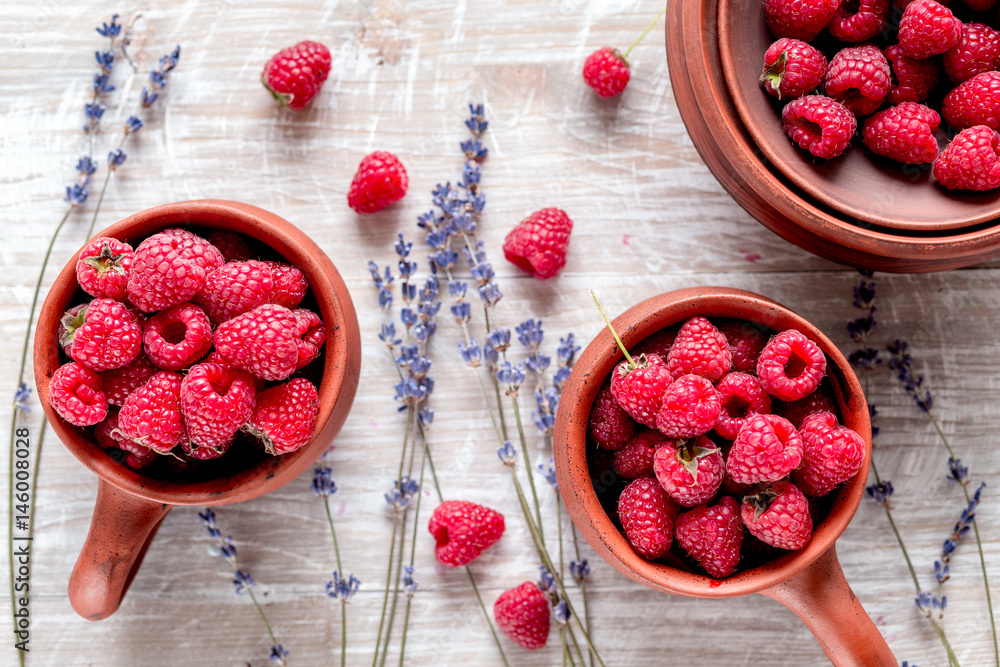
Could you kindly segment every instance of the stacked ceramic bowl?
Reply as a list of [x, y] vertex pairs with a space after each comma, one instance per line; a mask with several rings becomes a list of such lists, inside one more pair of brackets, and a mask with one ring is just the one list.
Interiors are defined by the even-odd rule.
[[680, 112], [697, 150], [726, 190], [757, 220], [787, 240], [822, 257], [853, 266], [892, 272], [928, 272], [967, 266], [1000, 255], [1000, 190], [983, 193], [948, 191], [935, 182], [928, 168], [896, 163], [874, 156], [858, 144], [833, 161], [819, 160], [792, 144], [783, 130], [779, 102], [764, 92], [759, 82], [765, 50], [774, 40], [765, 21], [763, 3], [740, 0], [668, 0], [667, 55], [673, 88]]

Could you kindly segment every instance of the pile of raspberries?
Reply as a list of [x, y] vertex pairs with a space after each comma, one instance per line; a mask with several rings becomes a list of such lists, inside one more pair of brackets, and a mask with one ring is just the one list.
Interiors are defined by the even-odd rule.
[[59, 342], [69, 361], [55, 370], [49, 385], [49, 403], [64, 420], [77, 427], [93, 427], [93, 440], [104, 449], [118, 451], [131, 468], [143, 469], [163, 454], [188, 463], [222, 457], [241, 431], [258, 440], [269, 454], [278, 455], [294, 451], [309, 441], [318, 417], [318, 394], [315, 384], [303, 376], [324, 347], [326, 326], [317, 313], [299, 307], [310, 288], [303, 272], [285, 262], [253, 260], [246, 238], [230, 231], [213, 231], [204, 238], [182, 228], [169, 228], [145, 238], [134, 250], [129, 244], [111, 237], [94, 238], [81, 250], [75, 270], [79, 286], [92, 299], [68, 309], [59, 326]]
[[[787, 103], [781, 111], [784, 128], [795, 144], [819, 158], [835, 158], [847, 149], [859, 128], [864, 144], [875, 154], [905, 164], [932, 164], [934, 178], [948, 190], [986, 191], [1000, 187], [1000, 71], [1000, 35], [980, 13], [992, 8], [998, 0], [960, 0], [962, 22], [943, 1], [931, 0], [765, 0], [765, 15], [772, 34], [778, 39], [765, 53], [761, 81], [768, 93]], [[834, 40], [829, 61], [822, 51], [810, 43], [825, 30]], [[937, 136], [942, 120], [956, 133], [940, 151]]]
[[[616, 367], [594, 402], [588, 423], [592, 477], [603, 483], [612, 468], [616, 477], [631, 480], [618, 496], [617, 515], [627, 538], [639, 556], [652, 560], [667, 557], [675, 540], [680, 549], [674, 557], [688, 558], [715, 579], [729, 577], [742, 559], [776, 549], [799, 550], [811, 539], [814, 518], [824, 510], [817, 500], [857, 474], [865, 457], [865, 443], [857, 433], [841, 425], [833, 402], [822, 384], [828, 361], [816, 343], [794, 328], [773, 335], [753, 323], [736, 320], [719, 321], [718, 327], [701, 315], [685, 322], [679, 330], [667, 329], [644, 341], [632, 355]], [[753, 537], [744, 540], [744, 529]]]

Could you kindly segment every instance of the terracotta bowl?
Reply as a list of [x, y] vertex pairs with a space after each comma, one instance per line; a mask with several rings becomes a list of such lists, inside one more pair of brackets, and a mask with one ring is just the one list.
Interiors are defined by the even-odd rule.
[[264, 457], [241, 469], [229, 469], [222, 475], [196, 481], [152, 478], [114, 461], [93, 442], [89, 433], [62, 420], [49, 405], [48, 390], [52, 374], [65, 360], [56, 339], [60, 316], [81, 293], [74, 274], [78, 251], [71, 257], [55, 281], [43, 305], [36, 330], [34, 346], [34, 371], [39, 398], [53, 429], [67, 448], [99, 478], [97, 500], [90, 531], [69, 582], [70, 600], [77, 613], [93, 621], [107, 617], [118, 608], [162, 519], [174, 505], [222, 505], [251, 499], [277, 489], [306, 471], [327, 449], [346, 419], [358, 386], [361, 358], [360, 333], [354, 308], [344, 282], [326, 254], [300, 230], [274, 214], [244, 203], [204, 200], [163, 205], [133, 215], [100, 232], [136, 245], [144, 238], [167, 227], [192, 227], [235, 231], [267, 245], [304, 273], [327, 330], [319, 398], [318, 420], [311, 440], [296, 452], [278, 457]]
[[[655, 333], [697, 315], [750, 321], [775, 331], [797, 329], [819, 345], [828, 358], [828, 384], [844, 425], [860, 433], [866, 444], [866, 458], [858, 474], [835, 491], [828, 514], [816, 523], [811, 541], [801, 550], [783, 554], [763, 564], [740, 571], [723, 580], [638, 556], [603, 508], [587, 460], [587, 429], [590, 410], [600, 388], [623, 356], [606, 328], [585, 349], [565, 385], [556, 420], [553, 449], [560, 492], [573, 522], [598, 554], [626, 576], [655, 590], [691, 597], [722, 598], [757, 593], [773, 598], [795, 612], [811, 630], [828, 656], [837, 665], [893, 666], [897, 664], [883, 638], [850, 589], [837, 560], [834, 543], [849, 524], [863, 496], [870, 462], [871, 426], [864, 394], [846, 359], [823, 333], [795, 313], [763, 296], [719, 286], [676, 290], [639, 303], [614, 320], [613, 326], [628, 349]], [[606, 480], [598, 479], [597, 487], [607, 488]]]

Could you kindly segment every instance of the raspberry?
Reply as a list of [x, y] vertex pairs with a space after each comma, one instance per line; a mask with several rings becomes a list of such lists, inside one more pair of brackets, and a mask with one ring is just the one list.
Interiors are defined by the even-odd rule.
[[635, 550], [641, 557], [652, 560], [662, 557], [669, 551], [672, 542], [674, 522], [679, 507], [653, 477], [642, 477], [630, 482], [621, 493], [618, 502], [618, 513], [627, 538]]
[[503, 247], [503, 251], [506, 259], [522, 270], [541, 280], [545, 280], [556, 276], [566, 265], [566, 254], [573, 225], [572, 221], [564, 211], [556, 208], [545, 208], [534, 213], [516, 225], [506, 236]]
[[872, 38], [881, 33], [885, 25], [889, 10], [889, 0], [844, 0], [841, 4], [827, 28], [831, 35], [840, 41], [856, 43], [865, 41]]
[[97, 373], [75, 362], [70, 362], [59, 367], [53, 374], [49, 384], [49, 403], [63, 419], [75, 426], [88, 426], [100, 423], [107, 416], [108, 402], [102, 388], [102, 379]]
[[982, 73], [995, 70], [1000, 60], [1000, 32], [986, 25], [975, 23], [965, 23], [958, 43], [944, 54], [943, 62], [946, 73], [954, 83], [959, 84]]
[[76, 275], [81, 288], [91, 296], [122, 301], [126, 299], [126, 286], [133, 262], [134, 252], [130, 245], [110, 237], [100, 237], [92, 240], [81, 250], [76, 267]]
[[318, 356], [325, 341], [325, 328], [321, 319], [317, 314], [305, 309], [298, 309], [291, 312], [296, 319], [297, 353], [296, 370], [301, 369]]
[[789, 403], [781, 401], [776, 401], [773, 406], [773, 411], [788, 420], [798, 429], [806, 417], [817, 412], [836, 412], [835, 405], [823, 389], [818, 390], [805, 397]]
[[216, 230], [208, 235], [207, 240], [219, 250], [226, 263], [250, 260], [252, 256], [247, 243], [243, 236], [235, 232], [224, 230]]
[[152, 363], [161, 369], [175, 371], [188, 367], [204, 357], [211, 349], [213, 340], [210, 320], [203, 310], [193, 304], [187, 303], [174, 306], [154, 315], [148, 320], [143, 333], [143, 343], [146, 354]]
[[505, 529], [505, 524], [503, 515], [489, 508], [467, 501], [449, 500], [443, 502], [434, 510], [428, 524], [428, 530], [436, 541], [435, 556], [441, 564], [451, 567], [459, 567], [469, 564], [500, 539]]
[[797, 145], [817, 157], [828, 159], [839, 156], [849, 146], [857, 126], [856, 118], [849, 109], [832, 98], [816, 95], [810, 95], [794, 99], [782, 109], [782, 117], [784, 130]]
[[913, 102], [903, 102], [902, 104], [880, 111], [866, 120], [862, 132], [864, 143], [872, 152], [896, 161], [909, 164], [927, 164], [933, 162], [939, 151], [935, 134], [940, 124], [940, 117], [937, 112], [926, 106]]
[[661, 358], [653, 353], [635, 358], [635, 367], [631, 366], [627, 360], [620, 363], [612, 373], [611, 384], [611, 393], [620, 406], [636, 421], [651, 428], [656, 428], [657, 415], [662, 404], [663, 395], [672, 382], [670, 373]]
[[114, 432], [117, 428], [119, 410], [115, 407], [109, 407], [105, 419], [98, 424], [94, 430], [94, 438], [97, 445], [103, 449], [114, 448], [118, 448], [118, 443], [121, 436]]
[[781, 549], [796, 550], [803, 548], [808, 542], [812, 533], [812, 520], [809, 510], [808, 501], [799, 489], [789, 482], [780, 481], [775, 483], [768, 489], [754, 496], [744, 498], [741, 508], [741, 518], [748, 531], [755, 537], [767, 544]]
[[869, 45], [844, 48], [832, 57], [824, 79], [826, 94], [843, 104], [858, 116], [868, 116], [878, 109], [888, 96], [892, 87], [890, 66], [883, 52], [877, 46]]
[[75, 361], [93, 371], [101, 371], [123, 367], [134, 360], [142, 348], [142, 329], [136, 320], [136, 316], [121, 302], [106, 298], [97, 298], [81, 307], [75, 307], [66, 313], [60, 321], [59, 341], [66, 353]]
[[765, 0], [765, 14], [770, 31], [777, 37], [787, 37], [799, 39], [806, 42], [812, 41], [834, 16], [842, 0]]
[[520, 647], [530, 650], [540, 649], [545, 646], [550, 628], [550, 616], [547, 597], [533, 582], [525, 582], [516, 588], [505, 591], [497, 599], [494, 605], [494, 616], [498, 627]]
[[656, 428], [668, 437], [685, 439], [704, 434], [711, 430], [717, 422], [721, 411], [721, 398], [709, 380], [696, 375], [683, 375], [673, 382], [663, 394], [661, 407], [656, 416]]
[[740, 516], [740, 506], [734, 498], [725, 495], [715, 506], [702, 505], [678, 516], [676, 521], [675, 534], [678, 543], [710, 576], [719, 579], [729, 576], [735, 569], [739, 561], [744, 532], [744, 528]]
[[261, 77], [261, 82], [280, 104], [288, 109], [297, 110], [307, 105], [319, 91], [327, 77], [331, 67], [331, 56], [328, 49], [322, 44], [312, 41], [302, 41], [296, 45], [283, 49], [269, 59], [265, 65]]
[[204, 287], [194, 298], [193, 302], [205, 311], [214, 326], [268, 302], [274, 288], [274, 282], [270, 268], [264, 263], [253, 259], [243, 262], [228, 262], [207, 277]]
[[740, 372], [749, 373], [755, 372], [758, 358], [760, 353], [767, 341], [767, 336], [764, 330], [759, 326], [747, 321], [732, 321], [719, 324], [719, 330], [726, 338], [731, 350], [732, 364], [731, 370]]
[[162, 371], [155, 374], [148, 382], [131, 393], [119, 412], [119, 430], [124, 439], [130, 440], [133, 444], [143, 446], [160, 453], [167, 453], [186, 438], [186, 434], [181, 412], [180, 395], [183, 376], [173, 372]]
[[236, 433], [247, 421], [252, 413], [255, 401], [254, 381], [248, 374], [220, 364], [204, 363], [193, 366], [184, 378], [181, 386], [180, 399], [181, 410], [190, 440], [199, 448], [218, 449], [232, 440]]
[[698, 316], [686, 321], [680, 329], [666, 361], [668, 369], [675, 378], [690, 374], [701, 376], [712, 382], [717, 381], [730, 370], [732, 360], [730, 347], [724, 335], [704, 317]]
[[248, 432], [262, 440], [268, 453], [274, 455], [286, 454], [297, 450], [309, 441], [316, 425], [318, 412], [318, 394], [314, 384], [303, 378], [296, 378], [266, 390], [258, 394], [253, 412], [245, 427]]
[[785, 477], [800, 464], [803, 454], [803, 444], [801, 436], [788, 420], [776, 415], [764, 415], [754, 414], [749, 416], [731, 448], [727, 462], [727, 472], [734, 482], [741, 484], [753, 484], [777, 481]]
[[634, 355], [647, 354], [655, 354], [665, 361], [667, 359], [670, 350], [677, 335], [677, 332], [672, 330], [662, 330], [643, 340], [634, 350]]
[[942, 103], [941, 113], [945, 121], [957, 131], [978, 125], [984, 125], [995, 130], [1000, 129], [1000, 72], [992, 71], [975, 76], [959, 85], [946, 95]]
[[809, 416], [804, 421], [799, 431], [803, 440], [803, 458], [802, 465], [792, 473], [792, 481], [805, 495], [817, 497], [826, 495], [841, 483], [853, 477], [859, 470], [863, 462], [865, 451], [865, 444], [861, 437], [854, 431], [839, 425], [836, 416], [829, 412], [820, 412]]
[[123, 367], [102, 373], [103, 389], [110, 404], [117, 406], [122, 406], [130, 393], [147, 382], [157, 371], [144, 352], [140, 351], [134, 360]]
[[583, 79], [600, 97], [605, 98], [616, 96], [624, 91], [630, 79], [630, 71], [628, 62], [616, 48], [604, 47], [592, 53], [586, 60], [583, 67]]
[[733, 372], [723, 377], [716, 387], [721, 399], [721, 411], [715, 430], [720, 436], [728, 440], [734, 440], [748, 417], [751, 413], [767, 414], [771, 413], [771, 401], [769, 395], [764, 391], [756, 377], [745, 373]]
[[653, 465], [656, 478], [662, 488], [681, 506], [692, 507], [709, 501], [716, 495], [725, 475], [725, 468], [721, 450], [704, 435], [694, 440], [678, 443], [668, 441], [655, 451]]
[[763, 388], [773, 396], [785, 401], [794, 401], [810, 394], [816, 390], [826, 371], [826, 359], [819, 347], [800, 332], [793, 330], [786, 330], [769, 341], [759, 357], [757, 368], [757, 374]]
[[147, 447], [136, 446], [129, 441], [125, 440], [118, 430], [118, 408], [110, 408], [106, 419], [99, 424], [95, 429], [94, 435], [98, 445], [103, 449], [117, 449], [126, 453], [125, 461], [128, 466], [137, 470], [148, 466], [159, 456]]
[[612, 394], [611, 386], [607, 384], [600, 389], [593, 405], [589, 418], [588, 431], [598, 447], [610, 450], [616, 450], [632, 439], [635, 431], [636, 424], [626, 411], [619, 405]]
[[666, 443], [667, 439], [656, 430], [647, 430], [637, 435], [614, 453], [614, 469], [617, 474], [627, 479], [633, 479], [654, 474], [653, 460], [656, 450]]
[[960, 131], [939, 155], [933, 166], [933, 174], [943, 187], [952, 190], [986, 191], [1000, 187], [1000, 137], [995, 130], [985, 126], [977, 126]]
[[954, 16], [951, 10], [935, 0], [914, 0], [905, 9], [900, 20], [898, 35], [899, 45], [907, 56], [920, 60], [927, 59], [935, 55], [944, 53], [956, 45], [960, 39], [962, 28], [962, 22]]
[[799, 97], [816, 89], [822, 81], [827, 67], [826, 57], [814, 47], [800, 40], [788, 38], [781, 38], [772, 44], [765, 53], [762, 73], [760, 79], [768, 93], [780, 99], [789, 99]]
[[376, 151], [363, 158], [353, 178], [347, 198], [349, 206], [358, 213], [372, 213], [383, 209], [404, 197], [408, 188], [408, 177], [404, 167], [395, 155], [382, 151]]
[[886, 48], [885, 53], [887, 58], [891, 63], [891, 67], [895, 80], [895, 84], [890, 92], [889, 101], [893, 104], [898, 104], [905, 101], [916, 102], [922, 102], [927, 99], [931, 91], [937, 84], [940, 78], [940, 66], [936, 59], [926, 60], [918, 60], [906, 56], [899, 45], [893, 45]]
[[225, 454], [233, 443], [233, 438], [215, 447], [208, 447], [200, 446], [192, 440], [184, 439], [180, 444], [182, 450], [187, 457], [197, 460], [211, 460], [219, 458]]
[[203, 288], [208, 274], [224, 264], [221, 252], [205, 240], [184, 230], [168, 229], [147, 238], [136, 248], [132, 270], [127, 283], [127, 297], [141, 311], [147, 313], [162, 310], [188, 301]]
[[270, 268], [273, 280], [273, 288], [267, 300], [270, 303], [283, 306], [291, 310], [297, 308], [305, 296], [309, 286], [304, 274], [297, 268], [290, 265], [266, 260], [264, 264]]
[[222, 323], [215, 329], [214, 340], [215, 346], [221, 360], [264, 380], [275, 381], [284, 380], [295, 371], [299, 355], [299, 320], [293, 312], [281, 306], [265, 304], [249, 312]]

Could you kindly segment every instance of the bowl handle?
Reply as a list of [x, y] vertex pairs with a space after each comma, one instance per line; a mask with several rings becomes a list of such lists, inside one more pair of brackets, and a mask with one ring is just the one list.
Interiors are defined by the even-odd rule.
[[90, 620], [102, 620], [116, 611], [129, 587], [160, 524], [173, 505], [150, 501], [122, 490], [100, 478], [94, 512], [88, 536], [70, 578], [68, 590], [71, 604], [79, 615]]
[[805, 569], [784, 582], [760, 592], [789, 608], [805, 623], [833, 664], [838, 667], [896, 667], [898, 664], [881, 633], [870, 618], [848, 584], [836, 555], [835, 546], [831, 546], [827, 551]]

